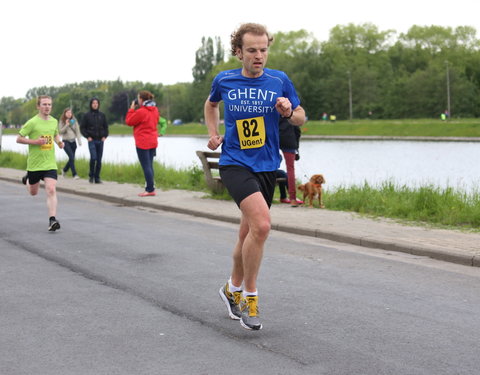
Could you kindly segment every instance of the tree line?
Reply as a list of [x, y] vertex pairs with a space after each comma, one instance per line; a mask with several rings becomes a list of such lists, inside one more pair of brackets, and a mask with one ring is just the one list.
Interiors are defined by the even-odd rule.
[[[320, 119], [323, 113], [335, 114], [337, 119], [362, 118], [392, 119], [437, 117], [448, 108], [452, 117], [478, 117], [480, 113], [480, 42], [473, 27], [412, 26], [406, 33], [398, 33], [393, 30], [379, 30], [377, 26], [367, 23], [342, 25], [331, 28], [328, 41], [319, 41], [310, 33], [305, 30], [277, 33], [269, 52], [268, 67], [285, 71], [294, 83], [309, 119]], [[199, 48], [196, 52], [196, 62], [192, 70], [192, 82], [182, 82], [172, 85], [157, 83], [110, 81], [83, 82], [56, 87], [39, 87], [30, 89], [24, 98], [4, 97], [0, 99], [0, 120], [5, 124], [22, 124], [36, 113], [35, 97], [40, 94], [51, 95], [54, 99], [53, 115], [58, 117], [64, 108], [71, 106], [78, 118], [87, 111], [90, 98], [94, 96], [99, 98], [110, 123], [123, 121], [130, 102], [139, 90], [146, 89], [154, 93], [158, 105], [163, 116], [170, 120], [179, 118], [186, 122], [201, 122], [203, 117], [203, 104], [208, 95], [212, 79], [219, 71], [240, 67], [240, 63], [233, 57], [225, 58], [225, 51], [219, 38], [203, 37]]]

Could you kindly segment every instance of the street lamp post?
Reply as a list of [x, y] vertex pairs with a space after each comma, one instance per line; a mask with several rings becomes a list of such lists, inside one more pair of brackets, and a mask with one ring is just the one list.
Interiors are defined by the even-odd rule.
[[347, 71], [348, 77], [349, 95], [349, 112], [350, 122], [353, 118], [353, 113], [352, 96], [352, 91], [351, 76], [351, 72], [349, 71]]
[[167, 87], [165, 87], [166, 98], [167, 106], [167, 120], [170, 121], [170, 104], [169, 91]]
[[446, 72], [447, 90], [447, 108], [448, 114], [447, 118], [449, 119], [451, 117], [450, 94], [450, 85], [449, 66], [449, 62], [447, 61], [445, 61], [446, 67]]

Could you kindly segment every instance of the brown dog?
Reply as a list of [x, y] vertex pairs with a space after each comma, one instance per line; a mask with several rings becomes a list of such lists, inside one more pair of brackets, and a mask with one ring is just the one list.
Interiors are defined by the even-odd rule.
[[322, 174], [314, 174], [310, 179], [310, 181], [305, 184], [299, 185], [298, 188], [299, 190], [303, 191], [303, 199], [306, 205], [307, 202], [306, 199], [308, 196], [309, 202], [309, 207], [313, 207], [313, 202], [314, 198], [318, 197], [319, 207], [324, 208], [323, 200], [322, 195], [322, 185], [326, 182]]

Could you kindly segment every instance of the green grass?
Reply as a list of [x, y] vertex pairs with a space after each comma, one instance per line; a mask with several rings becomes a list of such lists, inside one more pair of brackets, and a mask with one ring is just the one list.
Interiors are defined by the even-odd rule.
[[377, 120], [341, 121], [335, 123], [316, 121], [307, 122], [303, 127], [302, 131], [304, 135], [328, 135], [371, 136], [393, 136], [418, 137], [422, 136], [443, 137], [480, 137], [480, 120], [475, 119], [455, 120], [447, 121], [443, 122], [439, 120], [427, 120]]
[[388, 180], [377, 187], [373, 187], [366, 183], [362, 186], [341, 187], [331, 191], [325, 191], [324, 196], [325, 205], [330, 210], [351, 211], [376, 217], [384, 217], [403, 220], [411, 222], [424, 223], [440, 226], [480, 230], [480, 191], [475, 191], [469, 194], [452, 188], [441, 188], [433, 186], [423, 186], [416, 188], [396, 185]]
[[[467, 119], [446, 121], [427, 119], [419, 120], [375, 120], [339, 121], [334, 123], [318, 121], [308, 121], [302, 128], [303, 135], [331, 135], [368, 136], [413, 136], [452, 137], [480, 137], [480, 119]], [[167, 129], [167, 135], [208, 135], [207, 126], [196, 123], [190, 123], [179, 126], [169, 126]], [[115, 124], [110, 127], [111, 134], [132, 134], [132, 129], [125, 125]], [[224, 126], [220, 125], [220, 132], [224, 134]]]
[[[184, 169], [175, 169], [159, 163], [154, 163], [155, 179], [156, 186], [166, 189], [180, 189], [198, 191], [209, 191], [205, 182], [203, 171], [200, 167], [194, 166]], [[143, 172], [139, 163], [125, 164], [102, 163], [102, 179], [106, 181], [115, 181], [121, 183], [126, 183], [137, 184], [143, 187], [145, 182]], [[10, 168], [25, 170], [27, 162], [27, 155], [8, 151], [0, 152], [0, 166]], [[89, 166], [89, 161], [85, 159], [79, 158], [75, 163], [78, 175], [83, 178], [88, 178]]]
[[[334, 135], [365, 136], [404, 136], [461, 137], [480, 137], [480, 119], [455, 119], [447, 121], [443, 121], [434, 119], [406, 119], [402, 120], [368, 120], [338, 121], [334, 123], [319, 121], [309, 121], [302, 127], [304, 135], [326, 135], [330, 136]], [[207, 135], [208, 133], [206, 126], [198, 123], [191, 123], [178, 126], [169, 125], [167, 129], [167, 135]], [[132, 128], [126, 125], [117, 124], [110, 125], [110, 134], [115, 135], [132, 135]], [[18, 134], [18, 129], [3, 129], [4, 134]], [[220, 128], [220, 133], [225, 133], [223, 124]]]
[[[457, 229], [480, 230], [480, 192], [476, 191], [470, 194], [450, 188], [443, 189], [432, 186], [423, 186], [416, 188], [411, 188], [404, 186], [398, 186], [392, 182], [388, 181], [376, 187], [371, 186], [367, 183], [361, 186], [340, 187], [332, 191], [328, 190], [324, 192], [324, 202], [327, 209], [333, 210], [353, 212], [375, 217], [383, 217], [403, 220], [410, 223]], [[196, 166], [184, 169], [176, 170], [155, 162], [155, 174], [156, 186], [163, 189], [177, 189], [195, 191], [208, 191], [202, 169]], [[144, 178], [142, 170], [139, 164], [121, 164], [103, 163], [102, 168], [102, 178], [106, 181], [116, 181], [122, 183], [138, 184], [140, 188], [144, 186]], [[0, 157], [0, 166], [5, 167], [26, 170], [26, 155], [12, 152], [1, 152]], [[77, 159], [76, 164], [78, 174], [83, 178], [88, 178], [89, 161], [84, 159]], [[227, 193], [211, 195], [213, 199], [231, 199]], [[279, 200], [278, 188], [274, 199]]]
[[17, 169], [21, 169], [25, 170], [26, 169], [27, 161], [27, 156], [28, 155], [9, 151], [3, 151], [1, 152], [0, 153], [0, 165], [1, 167]]

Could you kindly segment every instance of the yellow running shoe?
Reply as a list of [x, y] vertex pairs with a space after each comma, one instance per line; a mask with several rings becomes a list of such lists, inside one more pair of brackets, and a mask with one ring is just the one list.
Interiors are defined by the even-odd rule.
[[241, 315], [240, 322], [243, 327], [250, 330], [258, 330], [262, 329], [262, 325], [259, 318], [258, 300], [258, 296], [252, 296], [247, 295], [242, 300], [240, 304]]
[[224, 302], [227, 308], [230, 318], [235, 320], [239, 320], [241, 315], [240, 308], [239, 306], [242, 294], [242, 291], [230, 292], [228, 282], [220, 288], [219, 293], [221, 298]]

